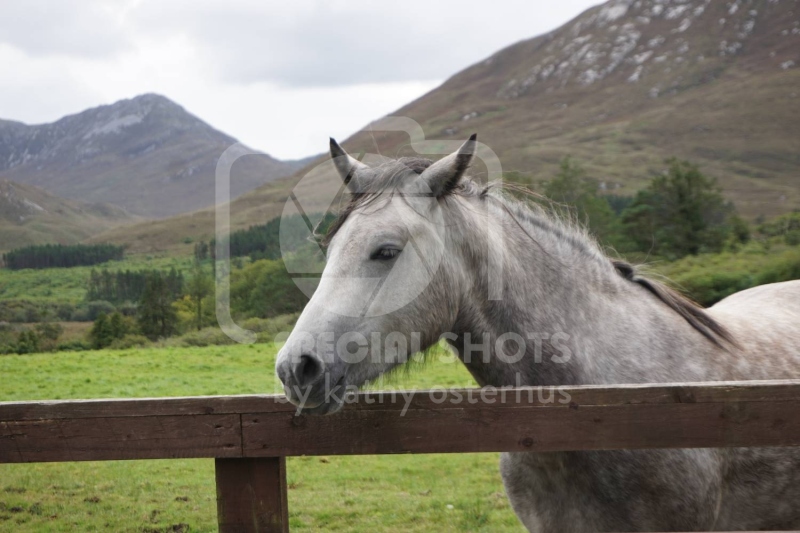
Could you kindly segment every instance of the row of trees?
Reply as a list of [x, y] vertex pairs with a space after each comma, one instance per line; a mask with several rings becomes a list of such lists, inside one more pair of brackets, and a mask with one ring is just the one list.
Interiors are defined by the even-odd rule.
[[89, 266], [106, 262], [112, 260], [121, 260], [124, 256], [124, 247], [110, 244], [102, 244], [88, 245], [80, 244], [72, 245], [47, 244], [43, 245], [34, 245], [15, 249], [3, 254], [3, 262], [6, 267], [13, 270], [24, 269], [65, 268], [80, 266]]
[[[264, 224], [250, 226], [246, 229], [234, 231], [228, 236], [231, 257], [250, 257], [253, 261], [261, 259], [278, 260], [282, 258], [282, 253], [295, 251], [309, 242], [313, 230], [323, 233], [335, 217], [329, 213], [313, 228], [313, 223], [300, 215], [293, 215], [275, 218]], [[202, 261], [208, 258], [214, 258], [216, 241], [212, 239], [210, 243], [202, 241], [195, 244], [194, 253], [197, 260]]]
[[174, 300], [183, 294], [185, 280], [183, 274], [174, 268], [167, 272], [155, 270], [143, 270], [133, 271], [129, 270], [112, 272], [107, 269], [100, 271], [92, 269], [89, 278], [86, 297], [88, 301], [106, 301], [116, 304], [127, 302], [138, 302], [144, 293], [149, 279], [154, 276], [163, 278], [165, 290]]
[[748, 226], [737, 214], [733, 204], [725, 200], [716, 181], [702, 174], [698, 167], [688, 162], [672, 159], [667, 161], [668, 169], [664, 174], [654, 177], [648, 185], [631, 198], [601, 195], [597, 181], [586, 177], [583, 168], [567, 157], [562, 163], [559, 173], [545, 185], [545, 194], [553, 200], [570, 206], [578, 217], [602, 243], [611, 245], [621, 252], [641, 252], [674, 259], [703, 252], [719, 252], [728, 245], [747, 242], [750, 235]]
[[[181, 320], [178, 313], [184, 308], [190, 311], [192, 326], [199, 329], [208, 322], [204, 313], [210, 306], [204, 307], [214, 290], [213, 278], [203, 268], [200, 262], [196, 261], [188, 281], [184, 283], [183, 275], [173, 269], [169, 272], [153, 271], [141, 271], [142, 287], [136, 302], [135, 314], [130, 318], [117, 311], [110, 314], [100, 313], [94, 322], [90, 336], [93, 348], [105, 348], [116, 340], [121, 339], [130, 334], [142, 335], [152, 340], [169, 337], [179, 332]], [[117, 276], [109, 275], [107, 279], [114, 281]]]

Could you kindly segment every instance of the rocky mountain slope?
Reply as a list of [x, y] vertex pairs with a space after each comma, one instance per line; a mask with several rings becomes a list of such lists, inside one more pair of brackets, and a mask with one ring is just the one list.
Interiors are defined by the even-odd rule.
[[[517, 171], [534, 183], [548, 177], [561, 157], [571, 153], [608, 189], [630, 194], [663, 167], [662, 160], [672, 155], [695, 161], [717, 179], [746, 216], [769, 215], [800, 207], [800, 4], [795, 0], [614, 0], [589, 10], [554, 32], [510, 46], [460, 73], [429, 94], [397, 112], [421, 122], [428, 137], [464, 138], [473, 131], [500, 156], [504, 170]], [[359, 135], [350, 146], [376, 150], [371, 135]], [[384, 135], [378, 147], [389, 152], [403, 140]]]
[[[209, 206], [214, 203], [214, 172], [219, 155], [236, 140], [206, 124], [163, 96], [148, 94], [65, 117], [51, 124], [29, 126], [16, 122], [0, 121], [0, 178], [37, 186], [59, 196], [93, 202], [106, 202], [118, 205], [135, 214], [153, 218], [165, 217]], [[235, 197], [273, 179], [289, 175], [297, 169], [298, 164], [279, 161], [265, 154], [258, 156], [248, 156], [235, 165], [231, 185], [231, 196]]]
[[27, 245], [50, 243], [74, 244], [102, 231], [122, 225], [134, 223], [142, 219], [131, 215], [121, 208], [105, 204], [91, 204], [58, 198], [35, 186], [18, 184], [5, 180], [0, 180], [0, 252]]
[[[588, 10], [553, 32], [514, 44], [452, 77], [438, 88], [392, 114], [412, 118], [422, 125], [427, 139], [465, 139], [473, 132], [498, 154], [507, 176], [537, 187], [554, 173], [562, 157], [572, 154], [608, 193], [632, 194], [665, 168], [664, 159], [673, 155], [698, 163], [706, 173], [717, 178], [726, 194], [746, 217], [771, 216], [800, 207], [800, 0], [613, 0]], [[213, 212], [200, 211], [191, 215], [114, 231], [103, 238], [134, 242], [143, 249], [168, 246], [179, 234], [208, 235], [212, 232]], [[259, 223], [280, 214], [289, 194], [303, 176], [325, 160], [321, 158], [288, 179], [272, 182], [235, 200], [231, 210], [235, 227]], [[378, 119], [367, 133], [357, 134], [343, 143], [349, 151], [412, 156], [407, 134], [382, 133]], [[303, 187], [321, 191], [337, 180], [326, 162]], [[486, 172], [478, 163], [473, 172], [485, 178]]]

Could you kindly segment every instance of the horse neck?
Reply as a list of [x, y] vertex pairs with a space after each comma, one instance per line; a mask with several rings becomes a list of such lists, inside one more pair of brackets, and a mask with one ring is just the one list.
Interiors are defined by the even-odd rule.
[[[454, 244], [463, 251], [464, 269], [467, 273], [453, 331], [458, 338], [451, 342], [470, 371], [481, 385], [542, 385], [655, 382], [714, 379], [710, 370], [696, 360], [697, 345], [710, 346], [690, 325], [637, 284], [622, 278], [594, 243], [580, 232], [543, 215], [522, 211], [508, 213], [513, 206], [496, 197], [488, 208], [499, 221], [503, 244], [500, 248], [503, 281], [502, 299], [489, 300], [489, 239], [500, 237], [486, 232], [486, 210], [462, 209], [454, 222], [466, 230]], [[507, 352], [498, 354], [497, 340], [505, 334], [507, 339], [515, 334], [523, 336], [525, 350], [521, 360], [514, 362], [515, 342], [506, 340]]]

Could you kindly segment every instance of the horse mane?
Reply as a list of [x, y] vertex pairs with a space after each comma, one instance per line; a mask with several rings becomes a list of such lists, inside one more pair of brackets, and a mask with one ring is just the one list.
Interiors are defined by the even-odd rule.
[[[616, 273], [626, 280], [639, 285], [680, 316], [697, 331], [718, 347], [726, 349], [726, 345], [737, 346], [736, 340], [726, 328], [707, 313], [704, 308], [689, 298], [664, 284], [641, 275], [636, 267], [625, 261], [609, 259], [597, 242], [574, 218], [562, 217], [554, 209], [546, 210], [540, 205], [543, 199], [552, 206], [556, 204], [543, 196], [516, 184], [504, 184], [502, 188], [534, 200], [535, 210], [528, 204], [517, 202], [514, 210], [508, 207], [502, 196], [498, 198], [504, 209], [535, 243], [540, 244], [521, 225], [516, 216], [522, 215], [541, 226], [542, 220], [537, 219], [542, 216], [550, 225], [550, 229], [557, 231], [560, 237], [567, 239], [584, 251], [593, 250], [592, 255], [611, 263]], [[374, 201], [387, 191], [391, 191], [409, 174], [420, 174], [434, 162], [428, 159], [416, 157], [405, 157], [382, 164], [370, 170], [372, 183], [367, 191], [351, 194], [349, 199], [319, 241], [323, 246], [327, 246], [346, 221], [351, 213]], [[484, 200], [490, 197], [489, 192], [499, 186], [495, 183], [480, 185], [465, 176], [456, 186], [445, 193], [444, 197], [456, 195]]]
[[728, 330], [712, 317], [697, 303], [664, 284], [637, 274], [635, 267], [624, 261], [612, 260], [612, 264], [618, 274], [628, 281], [635, 283], [645, 288], [659, 300], [681, 316], [685, 320], [696, 330], [713, 343], [722, 348], [726, 348], [722, 341], [724, 341], [730, 345], [737, 345], [736, 341]]

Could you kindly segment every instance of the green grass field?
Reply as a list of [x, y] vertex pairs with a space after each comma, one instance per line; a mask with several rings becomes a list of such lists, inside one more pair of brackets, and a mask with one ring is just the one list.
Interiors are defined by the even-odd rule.
[[[289, 508], [291, 531], [492, 531], [522, 531], [505, 498], [499, 474], [497, 454], [430, 455], [331, 457], [297, 457], [288, 460]], [[0, 532], [108, 531], [120, 532], [217, 531], [213, 460], [180, 460], [0, 465]], [[265, 344], [194, 348], [161, 348], [121, 351], [101, 351], [0, 357], [0, 400], [173, 396], [219, 394], [273, 393], [278, 389], [274, 374], [275, 345]], [[417, 364], [408, 372], [400, 372], [372, 388], [427, 388], [435, 386], [471, 386], [475, 384], [461, 364], [436, 350], [425, 364]]]

